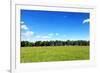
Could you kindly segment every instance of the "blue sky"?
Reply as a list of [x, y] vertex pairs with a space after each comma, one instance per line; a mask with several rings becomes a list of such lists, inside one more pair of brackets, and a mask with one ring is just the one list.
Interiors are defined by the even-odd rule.
[[54, 40], [89, 40], [89, 25], [90, 27], [89, 22], [90, 17], [89, 13], [85, 13], [73, 12], [67, 12], [46, 11], [30, 10], [21, 10], [21, 17], [20, 15], [21, 21], [20, 19], [21, 25], [21, 40], [30, 41], [37, 41], [41, 40], [39, 41]]

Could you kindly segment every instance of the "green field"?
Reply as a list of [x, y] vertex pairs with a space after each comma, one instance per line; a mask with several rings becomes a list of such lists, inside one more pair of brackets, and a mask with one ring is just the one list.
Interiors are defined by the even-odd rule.
[[89, 58], [89, 46], [43, 46], [41, 47], [21, 47], [21, 53], [20, 51], [21, 59], [21, 63], [25, 63], [36, 62], [41, 62], [56, 61], [64, 61], [79, 60], [88, 60]]

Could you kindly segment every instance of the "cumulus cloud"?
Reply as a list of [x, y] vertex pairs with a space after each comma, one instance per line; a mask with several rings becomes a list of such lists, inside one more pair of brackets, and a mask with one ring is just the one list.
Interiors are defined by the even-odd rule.
[[27, 26], [23, 24], [22, 26], [21, 24], [21, 29], [26, 30], [30, 29], [27, 27]]
[[27, 26], [28, 25], [25, 25], [24, 21], [21, 21], [20, 25], [21, 23], [21, 30], [22, 28], [21, 35], [21, 40], [24, 41], [33, 41], [34, 36], [35, 36], [33, 31], [30, 30]]
[[26, 26], [28, 25], [25, 25], [24, 21], [22, 21], [20, 22], [21, 26], [21, 29], [23, 30], [27, 30], [30, 29]]
[[25, 31], [27, 32], [22, 32], [21, 35], [21, 40], [27, 41], [31, 41], [32, 40], [34, 36], [34, 32], [30, 31]]
[[83, 24], [91, 22], [90, 21], [90, 19], [88, 18], [84, 20], [83, 19]]
[[59, 35], [59, 33], [51, 33], [44, 35], [39, 34], [30, 30], [25, 30], [27, 31], [22, 31], [21, 34], [21, 40], [24, 41], [32, 41], [30, 42], [37, 41], [41, 41], [54, 40], [59, 39], [54, 37]]
[[33, 36], [34, 34], [34, 32], [30, 31], [25, 31], [27, 32], [23, 32], [22, 35], [25, 36]]

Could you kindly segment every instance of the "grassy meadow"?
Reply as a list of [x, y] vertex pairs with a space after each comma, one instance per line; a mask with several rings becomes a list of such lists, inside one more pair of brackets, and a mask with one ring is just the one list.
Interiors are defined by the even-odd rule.
[[21, 51], [20, 54], [21, 58], [19, 59], [21, 59], [21, 63], [25, 63], [36, 62], [41, 62], [56, 61], [64, 61], [79, 60], [88, 60], [89, 58], [89, 46], [43, 46], [37, 47], [33, 46], [35, 47], [21, 47]]

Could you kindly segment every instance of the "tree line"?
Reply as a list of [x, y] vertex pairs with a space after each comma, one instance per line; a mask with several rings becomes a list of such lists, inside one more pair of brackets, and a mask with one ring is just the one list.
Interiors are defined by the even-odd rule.
[[35, 46], [89, 46], [89, 41], [81, 40], [74, 41], [72, 40], [62, 41], [56, 40], [54, 41], [39, 41], [33, 42], [25, 41], [21, 41], [21, 47]]

